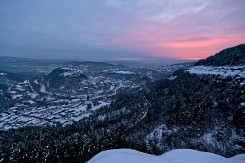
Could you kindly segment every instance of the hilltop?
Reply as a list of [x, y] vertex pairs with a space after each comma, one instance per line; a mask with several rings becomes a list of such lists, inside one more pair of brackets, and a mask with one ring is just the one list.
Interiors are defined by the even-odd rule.
[[212, 56], [211, 56], [206, 59], [201, 60], [196, 63], [195, 66], [201, 66], [199, 65], [210, 66], [219, 66], [230, 65], [228, 66], [236, 65], [240, 65], [245, 64], [245, 44], [241, 44], [234, 47], [228, 48], [221, 51]]

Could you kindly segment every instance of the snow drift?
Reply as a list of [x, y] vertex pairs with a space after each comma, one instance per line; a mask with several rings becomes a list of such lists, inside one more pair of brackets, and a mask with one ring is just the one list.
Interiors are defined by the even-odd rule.
[[136, 162], [145, 163], [244, 163], [245, 161], [245, 154], [236, 155], [236, 156], [230, 158], [226, 158], [212, 153], [204, 152], [188, 149], [177, 149], [163, 154], [159, 156], [156, 156], [130, 149], [118, 149], [114, 150], [109, 150], [101, 152], [88, 161], [88, 163], [107, 163], [111, 162], [120, 163], [138, 163]]

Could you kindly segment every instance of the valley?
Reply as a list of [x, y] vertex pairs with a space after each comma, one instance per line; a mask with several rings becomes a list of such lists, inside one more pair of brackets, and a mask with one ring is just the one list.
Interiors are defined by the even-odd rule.
[[[9, 78], [9, 72], [1, 73], [2, 84], [9, 83], [14, 83], [6, 85], [8, 88], [5, 93], [9, 94], [9, 98], [8, 100], [11, 106], [10, 108], [5, 107], [1, 108], [2, 112], [0, 114], [0, 129], [5, 131], [12, 128], [17, 128], [27, 126], [36, 126], [55, 125], [59, 124], [63, 126], [76, 122], [92, 114], [96, 110], [104, 106], [109, 105], [114, 100], [114, 96], [121, 92], [133, 92], [134, 90], [143, 89], [147, 83], [163, 78], [167, 78], [173, 71], [192, 65], [190, 64], [184, 64], [144, 68], [136, 68], [104, 63], [88, 62], [73, 62], [60, 67], [54, 68], [53, 70], [49, 71], [52, 67], [44, 69], [42, 73], [38, 73], [33, 69], [38, 78], [24, 79], [20, 82], [14, 78], [13, 79]], [[33, 65], [29, 65], [31, 70]], [[23, 68], [23, 73], [25, 72], [25, 68]]]
[[41, 162], [45, 160], [49, 162], [86, 162], [100, 152], [111, 149], [126, 148], [133, 149], [150, 154], [158, 155], [176, 149], [193, 149], [217, 154], [226, 157], [231, 157], [245, 152], [244, 122], [245, 118], [244, 112], [245, 106], [245, 54], [245, 44], [226, 49], [206, 59], [196, 62], [161, 66], [145, 67], [136, 67], [99, 62], [87, 62], [70, 61], [54, 64], [54, 60], [49, 64], [45, 61], [45, 69], [29, 66], [29, 72], [26, 71], [26, 63], [19, 64], [18, 71], [13, 71], [14, 64], [4, 65], [9, 67], [0, 71], [0, 159], [4, 162]]

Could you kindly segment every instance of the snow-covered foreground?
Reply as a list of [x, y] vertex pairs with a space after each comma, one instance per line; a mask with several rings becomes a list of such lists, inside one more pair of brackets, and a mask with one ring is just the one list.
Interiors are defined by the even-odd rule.
[[101, 152], [88, 161], [88, 163], [107, 163], [111, 162], [120, 163], [139, 163], [137, 162], [144, 163], [244, 163], [245, 161], [245, 154], [236, 155], [236, 156], [230, 158], [226, 158], [212, 153], [204, 152], [188, 149], [177, 149], [163, 154], [159, 156], [156, 156], [140, 152], [135, 150], [129, 149], [118, 149], [114, 150], [110, 150]]

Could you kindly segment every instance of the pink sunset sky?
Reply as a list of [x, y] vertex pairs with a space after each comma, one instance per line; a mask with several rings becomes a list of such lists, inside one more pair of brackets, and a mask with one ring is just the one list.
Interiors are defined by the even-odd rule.
[[86, 0], [82, 1], [74, 0], [44, 0], [40, 1], [28, 0], [19, 1], [17, 0], [0, 0], [0, 56], [13, 56], [39, 58], [70, 58], [96, 60], [149, 60], [153, 58], [162, 58], [195, 60], [208, 57], [223, 49], [240, 44], [245, 43], [245, 12], [244, 8], [245, 4], [244, 0], [167, 0]]

